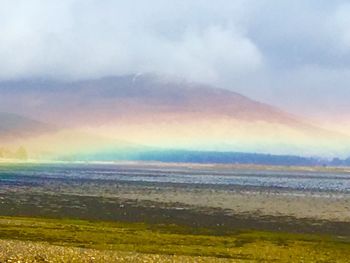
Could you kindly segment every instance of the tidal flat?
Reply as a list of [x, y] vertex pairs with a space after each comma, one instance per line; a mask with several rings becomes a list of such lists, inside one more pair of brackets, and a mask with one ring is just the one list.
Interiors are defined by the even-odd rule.
[[350, 262], [350, 173], [345, 169], [338, 168], [324, 169], [265, 167], [150, 164], [0, 164], [0, 262], [197, 262]]

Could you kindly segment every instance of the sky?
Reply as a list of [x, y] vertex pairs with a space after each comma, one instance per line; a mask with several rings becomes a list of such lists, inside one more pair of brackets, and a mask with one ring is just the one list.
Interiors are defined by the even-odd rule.
[[107, 76], [150, 72], [209, 84], [239, 92], [252, 98], [278, 106], [293, 113], [300, 114], [317, 119], [335, 119], [350, 122], [350, 16], [350, 1], [302, 0], [287, 1], [249, 0], [127, 0], [0, 0], [0, 80], [31, 78], [83, 79]]

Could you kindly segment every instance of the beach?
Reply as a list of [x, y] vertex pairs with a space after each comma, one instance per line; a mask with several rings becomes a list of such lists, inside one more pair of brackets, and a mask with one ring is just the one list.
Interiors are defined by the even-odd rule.
[[[81, 230], [87, 235], [101, 228], [100, 223], [113, 224], [131, 224], [122, 229], [133, 229], [139, 224], [143, 224], [160, 238], [166, 230], [170, 234], [179, 234], [179, 230], [174, 230], [173, 226], [181, 228], [181, 241], [188, 245], [184, 240], [193, 238], [194, 233], [207, 236], [209, 245], [218, 249], [206, 254], [201, 261], [193, 258], [188, 262], [216, 262], [212, 259], [231, 260], [239, 254], [249, 254], [246, 260], [261, 260], [268, 255], [254, 254], [251, 246], [266, 247], [270, 250], [280, 251], [280, 256], [289, 254], [278, 249], [291, 249], [291, 257], [301, 257], [301, 242], [306, 239], [312, 240], [306, 244], [310, 255], [314, 255], [317, 243], [327, 244], [323, 251], [329, 258], [350, 247], [350, 189], [348, 185], [350, 173], [345, 169], [312, 169], [304, 168], [222, 166], [163, 164], [25, 164], [0, 164], [0, 212], [2, 229], [0, 235], [4, 247], [17, 246], [16, 240], [23, 242], [18, 244], [25, 251], [31, 247], [54, 246], [46, 251], [54, 251], [62, 245], [74, 253], [78, 253], [75, 247], [83, 247], [93, 255], [110, 251], [110, 245], [114, 246], [111, 253], [136, 253], [134, 258], [142, 259], [128, 262], [147, 262], [147, 254], [154, 253], [164, 258], [158, 262], [176, 262], [174, 258], [178, 257], [185, 262], [197, 254], [192, 250], [185, 252], [177, 246], [165, 251], [160, 248], [171, 241], [164, 237], [164, 242], [150, 247], [135, 244], [126, 248], [121, 240], [108, 241], [95, 238], [91, 235], [91, 245], [87, 239], [76, 240], [74, 235], [65, 240], [59, 231], [55, 238], [32, 228], [36, 221], [45, 227], [52, 220], [56, 220], [54, 225], [50, 229], [65, 229], [56, 225], [62, 223], [72, 227], [83, 224], [78, 222], [91, 222], [96, 225], [92, 228]], [[238, 234], [246, 231], [255, 237], [248, 242], [244, 241], [241, 253], [237, 249], [237, 241], [241, 238]], [[214, 236], [227, 239], [224, 243], [216, 242]], [[22, 230], [18, 233], [11, 228], [19, 225]], [[142, 244], [149, 243], [148, 235], [142, 234], [146, 237]], [[288, 246], [279, 244], [277, 240], [283, 240]], [[203, 254], [206, 249], [202, 246], [198, 248]], [[338, 262], [347, 262], [343, 255]], [[265, 244], [267, 234], [271, 243]], [[5, 240], [12, 240], [8, 245]]]

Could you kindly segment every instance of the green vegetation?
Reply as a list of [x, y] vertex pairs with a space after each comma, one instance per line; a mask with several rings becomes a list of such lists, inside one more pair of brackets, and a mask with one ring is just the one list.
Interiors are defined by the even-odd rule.
[[16, 240], [42, 242], [67, 247], [77, 247], [101, 250], [125, 251], [152, 254], [196, 256], [217, 257], [215, 258], [255, 261], [268, 261], [289, 262], [293, 261], [316, 262], [350, 262], [350, 240], [346, 238], [312, 235], [294, 234], [271, 232], [245, 231], [237, 232], [226, 231], [218, 233], [216, 229], [200, 228], [193, 228], [174, 225], [149, 225], [141, 223], [97, 222], [83, 221], [79, 220], [0, 217], [0, 240]]

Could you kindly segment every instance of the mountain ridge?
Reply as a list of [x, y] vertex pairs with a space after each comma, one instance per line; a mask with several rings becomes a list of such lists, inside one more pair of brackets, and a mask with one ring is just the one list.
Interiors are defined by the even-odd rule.
[[0, 82], [0, 89], [2, 93], [0, 100], [0, 111], [14, 110], [19, 114], [24, 113], [28, 116], [67, 129], [81, 130], [107, 138], [131, 142], [140, 145], [148, 145], [152, 147], [189, 149], [190, 150], [256, 152], [279, 154], [315, 155], [319, 154], [342, 155], [348, 154], [349, 137], [308, 123], [304, 119], [267, 104], [256, 101], [233, 91], [213, 87], [207, 85], [151, 75], [125, 75], [78, 81], [28, 80], [28, 86], [26, 80], [7, 82]]

